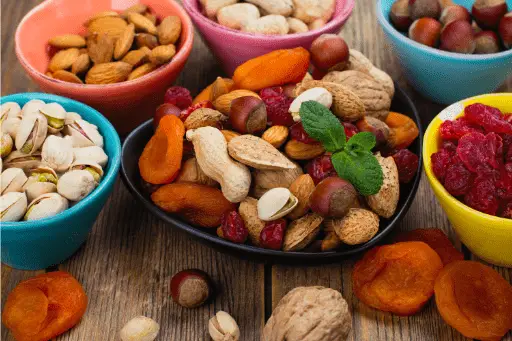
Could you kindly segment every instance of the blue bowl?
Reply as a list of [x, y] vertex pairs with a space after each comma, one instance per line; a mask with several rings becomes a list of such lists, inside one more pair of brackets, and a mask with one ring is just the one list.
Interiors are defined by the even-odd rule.
[[[418, 91], [425, 96], [436, 102], [444, 104], [450, 104], [466, 98], [495, 91], [512, 73], [512, 50], [488, 55], [470, 55], [447, 52], [420, 44], [410, 39], [404, 34], [395, 29], [392, 25], [389, 18], [390, 10], [394, 0], [377, 0], [377, 16], [387, 38], [396, 54], [410, 84]], [[470, 10], [474, 0], [453, 0], [458, 4], [464, 6]], [[510, 10], [512, 8], [512, 0], [506, 0]]]
[[74, 254], [85, 241], [96, 219], [113, 189], [120, 167], [120, 159], [121, 145], [119, 137], [115, 129], [107, 119], [94, 109], [77, 101], [54, 95], [39, 93], [21, 93], [0, 98], [0, 102], [16, 102], [22, 106], [30, 100], [39, 99], [48, 102], [56, 102], [63, 106], [67, 111], [79, 113], [84, 119], [97, 126], [104, 139], [104, 149], [109, 158], [108, 163], [104, 171], [104, 177], [99, 185], [90, 195], [67, 210], [55, 216], [37, 221], [5, 222], [0, 223], [1, 243], [1, 262], [18, 269], [31, 270], [43, 269], [60, 263]]

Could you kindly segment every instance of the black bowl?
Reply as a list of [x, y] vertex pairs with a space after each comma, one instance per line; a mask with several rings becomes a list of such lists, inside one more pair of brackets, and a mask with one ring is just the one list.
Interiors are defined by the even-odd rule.
[[408, 115], [415, 121], [420, 130], [419, 137], [409, 148], [412, 152], [419, 156], [419, 168], [415, 177], [409, 184], [401, 185], [401, 193], [397, 211], [391, 219], [381, 219], [379, 231], [375, 237], [367, 243], [352, 247], [348, 246], [336, 251], [324, 252], [285, 252], [265, 249], [244, 244], [237, 244], [220, 238], [215, 234], [215, 229], [206, 229], [195, 227], [183, 221], [178, 217], [165, 212], [152, 203], [147, 191], [143, 189], [138, 167], [138, 160], [146, 144], [152, 136], [154, 132], [152, 120], [146, 122], [134, 130], [125, 140], [122, 149], [121, 174], [124, 182], [135, 198], [142, 202], [148, 210], [171, 226], [184, 231], [198, 238], [203, 242], [215, 247], [224, 252], [230, 253], [242, 258], [279, 263], [314, 264], [335, 262], [364, 251], [370, 248], [379, 242], [400, 222], [407, 212], [416, 194], [421, 177], [423, 130], [418, 112], [410, 99], [401, 88], [396, 85], [396, 92], [392, 105], [392, 110]]

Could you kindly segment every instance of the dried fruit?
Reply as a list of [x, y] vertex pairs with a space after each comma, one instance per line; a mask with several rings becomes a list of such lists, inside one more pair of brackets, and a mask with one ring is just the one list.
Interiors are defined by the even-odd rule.
[[451, 22], [444, 27], [441, 32], [441, 37], [440, 39], [441, 43], [440, 48], [451, 52], [460, 53], [470, 54], [474, 53], [476, 47], [476, 43], [474, 38], [473, 31], [471, 25], [468, 21], [464, 20], [457, 20]]
[[390, 129], [388, 125], [384, 122], [374, 117], [369, 116], [365, 116], [363, 119], [359, 120], [356, 124], [357, 127], [355, 131], [351, 131], [350, 134], [347, 134], [347, 128], [345, 125], [345, 131], [348, 138], [360, 131], [363, 132], [369, 132], [373, 134], [376, 139], [377, 145], [384, 145], [388, 140], [390, 133]]
[[266, 105], [267, 117], [268, 124], [272, 126], [277, 125], [289, 127], [295, 123], [292, 116], [289, 112], [293, 99], [285, 95], [282, 87], [273, 87], [271, 88], [266, 88], [260, 91], [260, 96]]
[[122, 62], [112, 62], [110, 63], [106, 63], [94, 65], [87, 73], [85, 80], [86, 84], [108, 84], [121, 82], [126, 80], [130, 74], [132, 70], [132, 65]]
[[204, 304], [210, 297], [213, 293], [212, 282], [208, 275], [203, 271], [196, 269], [189, 269], [187, 270], [183, 270], [175, 274], [172, 278], [170, 283], [171, 295], [174, 301], [181, 306], [188, 308], [195, 308]]
[[436, 177], [443, 183], [446, 175], [446, 171], [448, 167], [452, 164], [455, 153], [448, 150], [448, 149], [444, 148], [439, 151], [431, 155], [431, 159], [432, 165], [432, 169]]
[[447, 120], [442, 123], [440, 129], [440, 135], [442, 139], [447, 140], [458, 140], [464, 135], [469, 133], [476, 132], [483, 133], [483, 129], [477, 125], [470, 122], [464, 116], [453, 120]]
[[319, 157], [318, 157], [311, 161], [306, 165], [306, 169], [308, 173], [312, 178], [315, 185], [316, 185], [326, 178], [333, 176], [338, 176], [332, 164], [330, 155], [324, 155]]
[[267, 249], [279, 250], [282, 248], [284, 236], [285, 230], [286, 232], [287, 223], [285, 219], [280, 219], [269, 222], [267, 222], [260, 235], [260, 246]]
[[389, 138], [388, 143], [391, 147], [398, 149], [405, 149], [409, 147], [419, 135], [419, 130], [415, 122], [409, 117], [405, 115], [393, 112], [390, 112], [385, 122], [391, 130]]
[[313, 41], [310, 49], [312, 62], [316, 68], [326, 71], [342, 71], [347, 65], [349, 58], [349, 48], [343, 38], [335, 34], [323, 34]]
[[499, 151], [503, 146], [502, 138], [498, 135], [494, 133], [490, 133], [486, 135], [479, 133], [469, 133], [460, 138], [457, 148], [457, 154], [467, 168], [471, 171], [477, 173], [488, 166], [497, 169], [500, 162], [498, 158], [500, 154]]
[[507, 134], [512, 134], [512, 123], [507, 122], [499, 109], [495, 108], [482, 104], [477, 103], [467, 106], [464, 110], [464, 117], [470, 122], [474, 124], [482, 126], [486, 132], [502, 133]]
[[462, 196], [468, 193], [470, 189], [473, 182], [473, 175], [462, 163], [458, 162], [459, 163], [454, 163], [447, 167], [446, 172], [444, 183], [445, 188], [451, 195], [456, 196]]
[[413, 22], [409, 29], [409, 38], [421, 44], [432, 47], [436, 47], [438, 45], [441, 34], [442, 27], [441, 23], [434, 19], [430, 18], [422, 18]]
[[496, 215], [499, 207], [499, 203], [498, 199], [496, 195], [496, 185], [494, 180], [485, 176], [478, 176], [474, 181], [469, 191], [464, 198], [464, 203], [470, 207], [481, 212], [491, 215]]
[[475, 0], [472, 9], [472, 13], [473, 17], [479, 26], [484, 29], [495, 30], [499, 27], [500, 20], [507, 12], [507, 3], [503, 0]]
[[291, 139], [300, 142], [307, 144], [319, 144], [319, 141], [316, 140], [310, 137], [304, 129], [302, 123], [298, 122], [296, 123], [290, 127], [290, 133]]
[[412, 20], [416, 20], [422, 18], [438, 18], [441, 12], [441, 6], [437, 0], [409, 0], [409, 9]]
[[397, 166], [399, 177], [400, 183], [409, 183], [415, 176], [418, 170], [419, 163], [419, 159], [417, 155], [407, 149], [403, 149], [392, 155], [393, 158]]
[[[166, 90], [164, 99], [164, 103], [172, 104], [176, 106], [182, 110], [186, 109], [192, 105], [192, 98], [189, 90], [185, 88], [178, 86], [173, 86]], [[193, 109], [195, 110], [201, 107], [197, 107]]]

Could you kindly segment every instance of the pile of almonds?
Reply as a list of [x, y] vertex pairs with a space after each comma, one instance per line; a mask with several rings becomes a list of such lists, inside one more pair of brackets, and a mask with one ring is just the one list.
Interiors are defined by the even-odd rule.
[[229, 28], [246, 32], [270, 35], [281, 35], [307, 32], [311, 30], [315, 30], [325, 26], [333, 16], [336, 4], [335, 0], [247, 0], [244, 2], [237, 0], [200, 0], [205, 15], [222, 25]]
[[84, 23], [87, 29], [85, 37], [75, 34], [66, 34], [53, 37], [49, 41], [51, 58], [46, 75], [59, 80], [75, 83], [98, 84], [111, 84], [139, 78], [153, 71], [173, 58], [176, 53], [176, 44], [180, 38], [182, 26], [180, 18], [176, 16], [168, 16], [161, 20], [144, 4], [137, 4], [120, 13], [113, 11], [105, 11], [97, 13]]
[[507, 13], [508, 9], [505, 0], [476, 0], [473, 5], [471, 13], [464, 7], [456, 4], [449, 0], [396, 0], [391, 9], [390, 18], [395, 28], [401, 31], [407, 31], [410, 39], [425, 45], [456, 53], [473, 54], [486, 54], [495, 53], [512, 48], [512, 12]]

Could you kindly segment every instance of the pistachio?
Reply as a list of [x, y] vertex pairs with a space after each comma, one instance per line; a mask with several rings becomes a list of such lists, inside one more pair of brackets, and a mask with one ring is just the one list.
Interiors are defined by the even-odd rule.
[[158, 323], [152, 319], [144, 316], [137, 316], [129, 321], [120, 331], [120, 337], [122, 341], [152, 341], [156, 339], [158, 335], [160, 328]]
[[48, 165], [53, 169], [58, 172], [64, 172], [68, 170], [72, 163], [74, 158], [73, 147], [73, 143], [71, 138], [67, 137], [62, 138], [54, 135], [49, 135], [42, 147], [42, 161]]
[[24, 193], [14, 192], [10, 192], [0, 197], [0, 221], [5, 222], [19, 221], [23, 216], [27, 208], [27, 198]]
[[289, 111], [292, 115], [295, 122], [301, 121], [299, 113], [301, 107], [303, 102], [309, 101], [313, 101], [317, 102], [321, 104], [327, 108], [331, 108], [333, 101], [333, 96], [329, 91], [324, 88], [319, 87], [315, 87], [305, 91], [297, 97], [295, 99], [290, 106]]
[[289, 213], [296, 207], [298, 203], [298, 199], [286, 188], [273, 188], [264, 194], [258, 201], [258, 215], [259, 219], [266, 221], [270, 221], [275, 220], [281, 218], [285, 216]]
[[32, 202], [33, 200], [41, 195], [48, 193], [52, 193], [57, 191], [56, 185], [58, 181], [58, 177], [54, 170], [48, 167], [41, 166], [30, 171], [30, 176], [27, 181], [23, 187], [23, 191], [24, 190], [29, 202]]
[[68, 202], [65, 198], [60, 195], [56, 193], [46, 193], [34, 199], [30, 204], [25, 214], [23, 219], [28, 221], [41, 219], [53, 216], [58, 214], [62, 212], [68, 208]]
[[14, 102], [4, 102], [0, 107], [0, 121], [3, 121], [2, 122], [9, 117], [20, 117], [21, 115], [21, 108], [18, 103]]
[[78, 113], [74, 112], [67, 112], [66, 115], [64, 122], [65, 125], [73, 124], [74, 123], [78, 120], [82, 119], [80, 115]]
[[21, 116], [28, 116], [32, 114], [38, 114], [40, 109], [45, 105], [45, 102], [41, 100], [34, 99], [27, 102], [22, 108], [21, 112]]
[[77, 202], [83, 199], [93, 191], [96, 186], [96, 182], [93, 175], [89, 171], [83, 170], [73, 170], [64, 174], [59, 180], [57, 184], [57, 190], [59, 194], [60, 194], [68, 200]]
[[43, 106], [39, 111], [47, 118], [48, 126], [48, 133], [57, 133], [63, 129], [66, 117], [66, 112], [64, 108], [60, 104], [56, 103], [48, 103]]
[[0, 192], [2, 195], [11, 192], [22, 192], [23, 186], [27, 180], [27, 178], [23, 170], [19, 168], [9, 168], [2, 172], [0, 182], [1, 186], [1, 190]]
[[0, 142], [0, 157], [3, 158], [7, 157], [11, 152], [12, 150], [13, 144], [13, 140], [11, 136], [7, 133], [2, 133], [1, 139]]
[[75, 160], [88, 160], [92, 162], [96, 163], [102, 167], [106, 166], [108, 162], [108, 157], [104, 150], [97, 146], [89, 146], [91, 147], [75, 148], [73, 149], [74, 155]]
[[63, 130], [64, 134], [72, 137], [73, 143], [73, 147], [86, 147], [95, 145], [103, 148], [103, 143], [104, 143], [102, 135], [98, 131], [96, 126], [82, 119], [78, 119], [73, 123], [65, 126], [65, 129]]
[[92, 161], [88, 160], [77, 160], [71, 165], [70, 170], [84, 170], [89, 172], [93, 177], [97, 184], [98, 183], [99, 183], [104, 173], [102, 167], [98, 164]]
[[24, 170], [24, 171], [28, 171], [32, 169], [41, 165], [41, 152], [36, 152], [32, 154], [28, 155], [23, 153], [19, 151], [13, 151], [5, 160], [5, 168], [20, 168]]
[[240, 331], [238, 326], [235, 320], [227, 313], [223, 311], [218, 311], [216, 315], [209, 320], [209, 325], [208, 327], [211, 338], [215, 341], [238, 341], [240, 338]]
[[15, 140], [16, 149], [26, 154], [31, 154], [38, 150], [41, 146], [45, 140], [47, 135], [47, 120], [45, 116], [41, 114], [31, 114], [23, 117]]
[[15, 140], [21, 122], [21, 118], [19, 117], [7, 117], [6, 119], [2, 121], [1, 129], [2, 133], [6, 133], [10, 135], [13, 140]]

